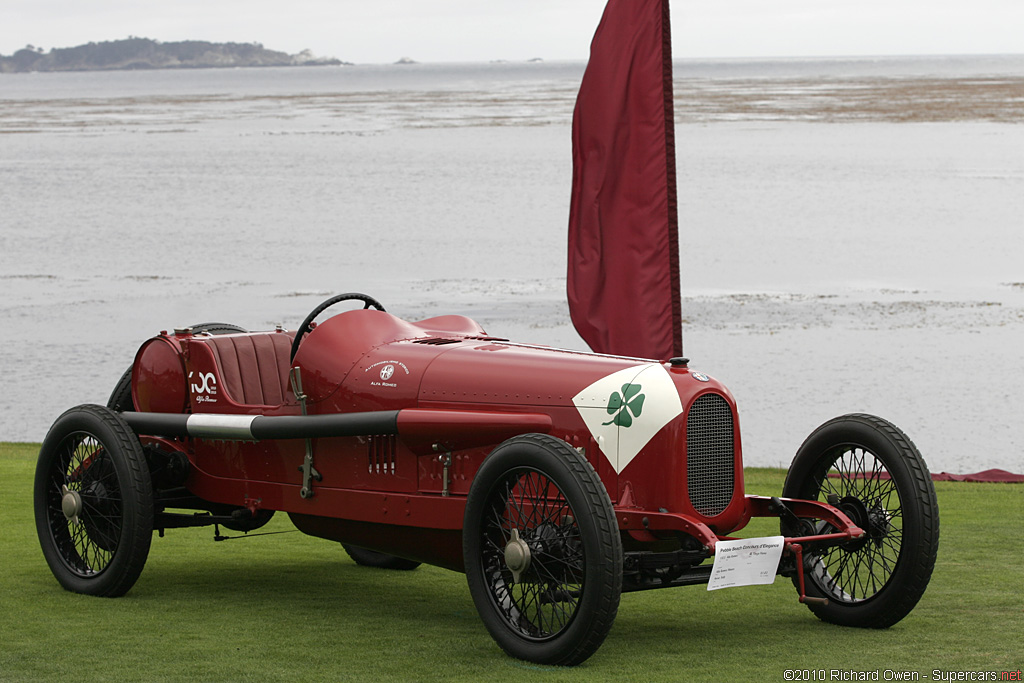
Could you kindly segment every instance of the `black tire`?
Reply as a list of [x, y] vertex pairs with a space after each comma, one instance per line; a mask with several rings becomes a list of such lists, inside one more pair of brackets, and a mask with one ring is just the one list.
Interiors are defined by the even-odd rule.
[[238, 532], [247, 533], [261, 528], [271, 521], [275, 513], [275, 510], [263, 509], [258, 509], [254, 515], [250, 516], [246, 516], [236, 521], [224, 522], [223, 525], [227, 529]]
[[341, 544], [346, 552], [356, 564], [363, 566], [386, 569], [406, 571], [417, 569], [421, 563], [415, 561], [346, 544]]
[[37, 531], [44, 556], [58, 582], [69, 591], [98, 596], [113, 597], [123, 595], [135, 584], [145, 564], [151, 544], [154, 513], [152, 484], [141, 445], [121, 416], [104, 406], [84, 405], [67, 410], [51, 427], [41, 446], [35, 477], [34, 504]]
[[[864, 538], [804, 554], [806, 595], [828, 599], [828, 605], [807, 605], [823, 621], [835, 624], [868, 628], [887, 628], [904, 618], [920, 600], [929, 582], [936, 559], [939, 540], [939, 515], [935, 492], [927, 467], [913, 442], [893, 424], [876, 416], [856, 414], [831, 419], [813, 432], [799, 449], [787, 475], [783, 497], [831, 502], [868, 533]], [[817, 523], [816, 532], [827, 533], [833, 530], [822, 521]]]
[[132, 366], [129, 366], [118, 381], [108, 400], [106, 405], [108, 408], [117, 412], [135, 412], [131, 389]]
[[[106, 406], [112, 410], [119, 412], [135, 411], [131, 391], [132, 366], [129, 366], [116, 385], [107, 402]], [[191, 329], [196, 333], [205, 332], [215, 335], [221, 334], [244, 333], [248, 331], [232, 324], [213, 322], [193, 325]]]
[[213, 335], [244, 333], [248, 333], [248, 330], [232, 324], [217, 322], [207, 322], [193, 325], [192, 324], [191, 329], [194, 334], [205, 333]]
[[[501, 648], [513, 657], [541, 664], [574, 665], [583, 662], [599, 648], [614, 623], [621, 592], [623, 552], [613, 508], [602, 482], [586, 459], [565, 442], [547, 435], [527, 434], [504, 441], [486, 459], [476, 474], [467, 500], [463, 536], [464, 556], [469, 588], [484, 625]], [[515, 577], [510, 562], [520, 575]]]

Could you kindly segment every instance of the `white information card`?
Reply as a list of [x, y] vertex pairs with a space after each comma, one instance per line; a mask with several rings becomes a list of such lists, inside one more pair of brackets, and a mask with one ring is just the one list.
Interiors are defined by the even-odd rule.
[[715, 546], [715, 559], [707, 591], [746, 585], [771, 584], [775, 578], [784, 544], [784, 536], [775, 536], [727, 541], [718, 541]]

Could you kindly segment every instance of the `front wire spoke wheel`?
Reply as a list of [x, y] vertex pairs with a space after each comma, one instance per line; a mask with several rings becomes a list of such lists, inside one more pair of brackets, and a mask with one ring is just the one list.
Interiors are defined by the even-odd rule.
[[467, 582], [482, 620], [496, 642], [510, 655], [536, 663], [569, 665], [581, 663], [599, 647], [614, 620], [621, 589], [622, 551], [611, 503], [599, 478], [586, 460], [563, 441], [546, 435], [530, 434], [512, 438], [495, 449], [477, 472], [468, 498], [463, 532]]
[[817, 556], [819, 561], [813, 564], [817, 580], [826, 588], [830, 599], [848, 602], [859, 602], [874, 596], [888, 583], [894, 573], [903, 543], [903, 524], [900, 494], [884, 462], [863, 448], [845, 448], [836, 452], [834, 461], [822, 480], [819, 501], [838, 500], [840, 509], [844, 509], [866, 532], [866, 538], [828, 549]]
[[153, 526], [153, 489], [141, 444], [119, 414], [105, 407], [86, 405], [70, 409], [56, 421], [42, 444], [36, 471], [34, 501], [37, 532], [45, 559], [60, 584], [69, 591], [112, 597], [126, 593], [138, 578], [148, 556]]
[[[783, 497], [832, 503], [866, 533], [863, 537], [827, 547], [811, 547], [803, 554], [807, 595], [827, 599], [827, 605], [807, 605], [822, 620], [843, 625], [885, 628], [903, 619], [920, 600], [930, 579], [938, 550], [939, 522], [936, 498], [928, 469], [916, 447], [900, 429], [880, 418], [868, 415], [847, 415], [827, 422], [812, 433], [798, 451], [785, 481]], [[816, 527], [818, 534], [835, 531], [821, 521]]]
[[120, 494], [113, 469], [108, 456], [94, 435], [84, 432], [74, 432], [66, 436], [58, 447], [55, 461], [50, 469], [49, 510], [60, 510], [60, 514], [51, 514], [49, 520], [52, 534], [70, 571], [82, 577], [89, 577], [104, 571], [113, 556], [121, 530], [120, 509]]
[[[554, 638], [569, 625], [576, 613], [577, 602], [571, 599], [565, 602], [563, 596], [577, 595], [583, 591], [584, 578], [581, 571], [566, 571], [574, 567], [582, 567], [585, 560], [580, 544], [567, 544], [566, 539], [580, 535], [575, 522], [564, 524], [559, 520], [572, 519], [571, 508], [562, 493], [544, 473], [528, 470], [516, 470], [509, 473], [501, 487], [506, 492], [494, 497], [484, 531], [486, 538], [484, 562], [498, 570], [490, 573], [490, 588], [493, 594], [509, 598], [498, 602], [508, 621], [524, 637], [542, 639]], [[504, 566], [506, 549], [514, 529], [529, 547], [531, 560], [528, 569], [517, 579], [508, 567]]]

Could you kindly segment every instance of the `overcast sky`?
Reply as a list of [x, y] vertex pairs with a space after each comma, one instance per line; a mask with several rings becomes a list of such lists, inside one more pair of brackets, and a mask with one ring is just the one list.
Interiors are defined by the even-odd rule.
[[[295, 53], [307, 48], [319, 55], [360, 63], [389, 63], [406, 56], [419, 61], [472, 61], [541, 59], [586, 59], [592, 35], [604, 7], [602, 0], [0, 0], [0, 54], [9, 55], [28, 44], [48, 49], [137, 36], [169, 41], [192, 39], [220, 42], [259, 42], [268, 48]], [[734, 57], [773, 56], [1024, 53], [1024, 0], [671, 0], [675, 57]]]

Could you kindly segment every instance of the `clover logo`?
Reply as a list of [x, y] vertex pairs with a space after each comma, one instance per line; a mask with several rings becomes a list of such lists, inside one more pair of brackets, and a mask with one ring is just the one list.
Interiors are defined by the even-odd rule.
[[641, 391], [641, 385], [628, 383], [623, 385], [621, 389], [622, 393], [616, 391], [610, 396], [607, 408], [608, 414], [614, 415], [613, 419], [603, 425], [614, 424], [621, 427], [628, 428], [633, 424], [633, 419], [641, 416], [645, 395]]

